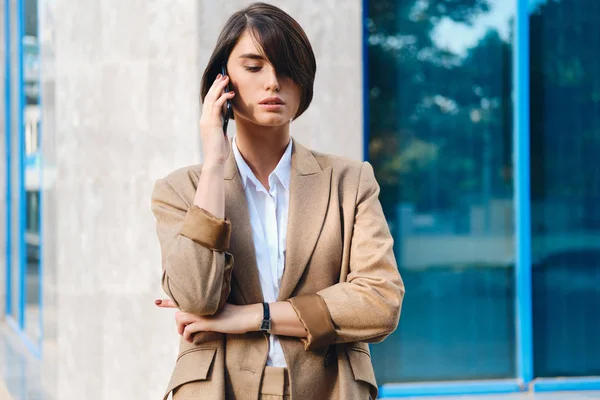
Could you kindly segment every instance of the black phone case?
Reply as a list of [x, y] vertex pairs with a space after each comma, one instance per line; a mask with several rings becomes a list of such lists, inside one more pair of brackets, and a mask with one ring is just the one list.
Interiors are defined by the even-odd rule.
[[[227, 130], [229, 119], [231, 118], [232, 114], [232, 106], [231, 101], [227, 98], [224, 108], [222, 112], [223, 122], [223, 130], [225, 137], [227, 134]], [[223, 76], [227, 76], [227, 71], [224, 64], [222, 67], [221, 72]], [[228, 82], [225, 89], [223, 93], [227, 93], [231, 91], [230, 87]]]

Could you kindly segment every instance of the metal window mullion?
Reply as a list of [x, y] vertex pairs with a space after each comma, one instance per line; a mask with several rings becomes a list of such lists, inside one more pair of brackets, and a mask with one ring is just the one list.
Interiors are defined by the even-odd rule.
[[12, 136], [11, 87], [11, 33], [10, 12], [11, 14], [10, 0], [4, 0], [4, 26], [5, 30], [4, 34], [5, 79], [5, 102], [4, 106], [5, 118], [5, 133], [6, 191], [5, 197], [6, 201], [5, 211], [6, 215], [6, 247], [5, 251], [6, 285], [6, 297], [5, 312], [7, 316], [13, 314], [12, 305], [12, 236], [11, 228], [12, 226], [12, 194], [11, 157], [12, 147], [11, 134]]
[[515, 29], [513, 60], [514, 126], [513, 132], [514, 154], [515, 224], [515, 247], [516, 311], [517, 373], [526, 388], [533, 379], [532, 281], [531, 260], [531, 210], [530, 187], [530, 135], [529, 50], [529, 0], [516, 0]]

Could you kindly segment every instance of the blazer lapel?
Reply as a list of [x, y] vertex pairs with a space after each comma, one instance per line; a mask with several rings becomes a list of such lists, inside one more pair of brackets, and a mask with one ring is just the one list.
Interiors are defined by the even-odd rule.
[[232, 285], [237, 285], [237, 291], [246, 304], [263, 303], [263, 298], [256, 261], [256, 256], [250, 223], [247, 201], [242, 181], [238, 171], [233, 153], [231, 150], [225, 166], [225, 216], [230, 220], [232, 227], [229, 252], [234, 256], [234, 263], [232, 277]]
[[278, 301], [285, 301], [291, 296], [301, 277], [313, 252], [323, 226], [330, 197], [331, 175], [332, 171], [331, 167], [322, 169], [311, 152], [293, 140], [293, 146], [290, 191], [286, 245], [286, 255], [285, 266], [278, 297]]

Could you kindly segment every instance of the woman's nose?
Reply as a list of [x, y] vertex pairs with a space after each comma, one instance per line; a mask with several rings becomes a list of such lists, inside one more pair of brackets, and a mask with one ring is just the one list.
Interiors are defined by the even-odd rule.
[[267, 76], [265, 85], [265, 89], [268, 91], [279, 91], [280, 87], [279, 82], [276, 71], [272, 67], [268, 69], [267, 70]]

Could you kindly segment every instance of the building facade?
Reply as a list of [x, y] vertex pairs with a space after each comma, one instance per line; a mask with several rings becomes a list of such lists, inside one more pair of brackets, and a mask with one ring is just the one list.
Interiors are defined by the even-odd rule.
[[[399, 328], [383, 343], [370, 346], [382, 398], [430, 395], [600, 389], [600, 169], [595, 161], [600, 153], [600, 35], [600, 3], [592, 0], [428, 0], [272, 1], [292, 15], [305, 28], [316, 54], [318, 66], [314, 100], [308, 111], [291, 125], [293, 137], [315, 150], [371, 161], [381, 187], [380, 199], [394, 237], [396, 256], [407, 290]], [[4, 0], [2, 7], [3, 106], [0, 112], [4, 135], [0, 173], [4, 178], [0, 236], [5, 250], [0, 265], [0, 305], [3, 325], [39, 365], [25, 385], [7, 385], [16, 400], [40, 392], [50, 399], [160, 399], [178, 352], [172, 312], [154, 308], [153, 300], [160, 297], [160, 254], [149, 202], [154, 180], [181, 166], [201, 162], [198, 95], [201, 74], [227, 16], [252, 1], [130, 1], [75, 2], [64, 0]]]

